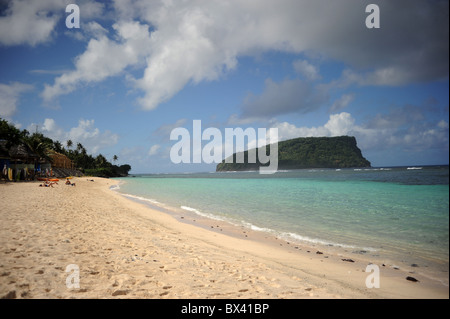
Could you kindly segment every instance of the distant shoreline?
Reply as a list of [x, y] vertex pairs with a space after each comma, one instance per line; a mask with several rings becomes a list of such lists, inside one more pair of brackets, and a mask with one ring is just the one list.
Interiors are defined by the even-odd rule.
[[[147, 175], [167, 175], [188, 174], [199, 174], [206, 173], [204, 174], [223, 173], [228, 173], [233, 171], [218, 171], [214, 170], [208, 171], [201, 170], [203, 171], [181, 172], [156, 172], [136, 173], [130, 172], [127, 177], [131, 177]], [[396, 165], [392, 166], [388, 165], [380, 166], [375, 166], [367, 167], [366, 169], [376, 169], [387, 168], [385, 169], [394, 168], [398, 168], [419, 167], [430, 168], [437, 167], [435, 168], [441, 167], [445, 168], [450, 166], [450, 164], [435, 164], [437, 165], [431, 164], [414, 164], [409, 165]], [[294, 170], [298, 170], [319, 169], [325, 169], [334, 170], [337, 168], [301, 168], [297, 169], [291, 169]], [[358, 167], [353, 167], [351, 168], [341, 168], [344, 170], [359, 169]], [[256, 170], [250, 170], [247, 172], [259, 172]], [[283, 169], [279, 169], [278, 171], [283, 171]], [[246, 172], [244, 171], [235, 171], [238, 172]], [[362, 169], [366, 168], [360, 168]]]

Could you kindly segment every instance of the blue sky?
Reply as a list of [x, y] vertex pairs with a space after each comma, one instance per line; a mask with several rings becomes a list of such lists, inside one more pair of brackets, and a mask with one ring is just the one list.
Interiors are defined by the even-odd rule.
[[[214, 126], [224, 132], [225, 128], [278, 128], [279, 139], [307, 136], [355, 135], [364, 156], [375, 166], [449, 164], [449, 100], [448, 1], [369, 1], [351, 0], [333, 1], [291, 0], [152, 1], [128, 0], [103, 2], [89, 0], [79, 1], [49, 0], [35, 1], [0, 1], [0, 115], [21, 129], [36, 130], [64, 143], [69, 139], [81, 143], [93, 154], [102, 154], [111, 160], [117, 154], [119, 164], [130, 163], [133, 173], [213, 171], [216, 164], [173, 164], [168, 156], [175, 141], [169, 140], [171, 129], [182, 126], [192, 132], [193, 120], [201, 120], [203, 129]], [[380, 7], [380, 29], [367, 29], [365, 7], [372, 2]], [[80, 7], [80, 28], [67, 29], [65, 8], [71, 2]]]

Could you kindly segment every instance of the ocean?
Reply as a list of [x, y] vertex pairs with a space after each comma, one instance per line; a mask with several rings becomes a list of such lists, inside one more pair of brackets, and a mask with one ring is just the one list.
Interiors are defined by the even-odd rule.
[[290, 242], [317, 246], [321, 249], [334, 249], [377, 258], [382, 262], [386, 260], [401, 262], [405, 264], [428, 268], [432, 273], [448, 277], [449, 239], [449, 166], [425, 166], [421, 167], [395, 167], [360, 169], [312, 169], [280, 171], [272, 175], [261, 175], [257, 172], [222, 172], [179, 174], [152, 174], [118, 179], [121, 183], [115, 189], [125, 196], [145, 203], [154, 207], [171, 211], [186, 212], [272, 235]]

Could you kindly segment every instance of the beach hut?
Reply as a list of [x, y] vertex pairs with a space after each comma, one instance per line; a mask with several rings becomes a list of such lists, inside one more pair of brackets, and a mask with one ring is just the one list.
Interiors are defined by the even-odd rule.
[[74, 163], [65, 155], [60, 153], [54, 152], [53, 151], [50, 155], [50, 156], [52, 160], [52, 168], [72, 169], [74, 168]]
[[0, 140], [0, 168], [2, 171], [1, 177], [4, 179], [8, 179], [8, 170], [10, 166], [10, 157], [9, 152], [6, 148], [6, 140]]
[[7, 147], [8, 144], [6, 140], [0, 140], [0, 166], [2, 170], [2, 177], [11, 180], [21, 180], [30, 179], [34, 177], [35, 163], [39, 160], [39, 156], [32, 152], [27, 146], [23, 144], [13, 145], [8, 148]]

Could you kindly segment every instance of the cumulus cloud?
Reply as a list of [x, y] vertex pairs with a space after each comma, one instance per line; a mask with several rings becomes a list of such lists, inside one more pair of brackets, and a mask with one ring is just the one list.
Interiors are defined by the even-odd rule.
[[272, 127], [278, 128], [279, 141], [299, 137], [340, 136], [344, 135], [355, 136], [361, 149], [366, 150], [376, 150], [395, 149], [401, 151], [411, 151], [422, 152], [433, 149], [449, 150], [449, 141], [448, 122], [444, 120], [437, 122], [425, 119], [417, 107], [407, 106], [395, 109], [389, 114], [378, 114], [365, 123], [356, 123], [356, 121], [350, 113], [344, 112], [330, 115], [328, 120], [324, 125], [315, 127], [297, 127], [296, 125], [286, 122], [273, 122]]
[[112, 28], [116, 31], [119, 38], [118, 42], [109, 39], [104, 34], [100, 35], [98, 39], [94, 38], [89, 41], [86, 51], [81, 55], [77, 57], [75, 62], [76, 70], [64, 74], [56, 78], [53, 85], [46, 84], [42, 96], [45, 102], [51, 101], [56, 97], [60, 95], [70, 93], [83, 83], [99, 82], [109, 77], [114, 76], [120, 73], [128, 66], [138, 63], [149, 49], [149, 31], [147, 25], [136, 22], [126, 22], [118, 24], [114, 24]]
[[50, 40], [53, 32], [58, 21], [64, 12], [65, 5], [63, 0], [24, 1], [16, 1], [9, 2], [8, 7], [4, 16], [0, 17], [0, 43], [6, 45], [12, 45], [27, 44], [33, 46], [39, 43], [45, 42]]
[[421, 151], [429, 149], [437, 149], [448, 150], [449, 144], [449, 132], [444, 119], [437, 122], [426, 117], [425, 110], [426, 106], [405, 105], [405, 106], [392, 109], [388, 114], [377, 114], [364, 125], [365, 130], [378, 132], [378, 140], [374, 137], [367, 140], [369, 146], [373, 148], [383, 148], [396, 147], [408, 151]]
[[[12, 0], [8, 2], [7, 7], [0, 19], [0, 44], [9, 46], [14, 45], [21, 45], [23, 44], [33, 46], [50, 41], [56, 36], [56, 28], [61, 19], [65, 19], [66, 15], [65, 8], [70, 2], [66, 0]], [[104, 4], [95, 1], [87, 0], [76, 1], [82, 13], [83, 20], [100, 17], [104, 9]]]
[[80, 119], [77, 127], [71, 128], [68, 133], [68, 137], [73, 141], [78, 141], [85, 145], [86, 148], [91, 150], [92, 153], [97, 153], [101, 149], [106, 147], [111, 146], [116, 144], [118, 140], [118, 135], [108, 131], [101, 133], [99, 129], [94, 126], [94, 120], [84, 120]]
[[[104, 16], [103, 15], [105, 10], [105, 3], [89, 0], [84, 0], [80, 1], [76, 1], [76, 2], [79, 6], [80, 10], [80, 15], [82, 12], [82, 17], [86, 22], [86, 20], [99, 18]], [[76, 3], [74, 2], [66, 1], [66, 5], [68, 3]]]
[[334, 114], [330, 115], [330, 119], [329, 120], [324, 126], [324, 128], [328, 130], [330, 136], [339, 136], [346, 135], [350, 132], [355, 129], [355, 121], [350, 114], [346, 112], [343, 112], [339, 114]]
[[293, 124], [286, 122], [277, 122], [272, 125], [272, 127], [278, 128], [278, 132], [279, 140], [285, 140], [294, 138], [299, 137], [311, 137], [332, 136], [336, 136], [347, 135], [355, 130], [355, 122], [354, 118], [348, 112], [343, 112], [339, 114], [334, 114], [330, 115], [328, 122], [322, 126], [314, 127], [298, 127]]
[[30, 90], [34, 88], [31, 85], [17, 82], [9, 84], [4, 84], [0, 83], [0, 116], [6, 119], [10, 119], [15, 113], [17, 109], [19, 103], [19, 99], [21, 94]]
[[[129, 66], [144, 63], [143, 77], [131, 78], [133, 86], [142, 91], [143, 95], [138, 101], [144, 109], [151, 110], [170, 99], [189, 83], [217, 80], [225, 73], [238, 67], [238, 57], [259, 54], [266, 51], [275, 50], [292, 53], [307, 53], [318, 54], [324, 59], [343, 62], [350, 67], [339, 81], [339, 85], [400, 85], [448, 77], [448, 1], [427, 1], [415, 0], [382, 2], [381, 8], [381, 29], [366, 29], [364, 22], [366, 17], [365, 8], [366, 3], [358, 0], [328, 1], [287, 0], [275, 2], [271, 0], [247, 1], [238, 0], [197, 2], [173, 1], [150, 2], [130, 0], [114, 1], [113, 6], [117, 21], [114, 34], [109, 39], [104, 34], [98, 39], [92, 39], [85, 52], [76, 59], [75, 70], [55, 79], [54, 84], [46, 86], [43, 96], [46, 100], [71, 92], [82, 83], [97, 81], [119, 74]], [[317, 69], [306, 60], [299, 60], [293, 64], [297, 71], [309, 80], [321, 79]], [[124, 35], [122, 31], [127, 27], [134, 28], [140, 32]], [[112, 40], [119, 35], [120, 41]], [[92, 66], [94, 71], [89, 71], [88, 66]], [[264, 107], [266, 114], [271, 113]]]
[[[70, 129], [71, 130], [66, 131], [58, 125], [54, 119], [46, 118], [42, 124], [38, 124], [39, 131], [54, 140], [57, 140], [64, 144], [69, 138], [74, 143], [80, 143], [91, 153], [96, 154], [102, 149], [115, 145], [119, 139], [118, 135], [107, 130], [101, 133], [100, 129], [95, 127], [95, 120], [88, 120], [80, 119], [77, 126]], [[28, 128], [29, 131], [34, 131], [37, 124], [33, 123]]]
[[65, 35], [73, 38], [80, 41], [88, 41], [92, 38], [98, 39], [106, 35], [109, 31], [100, 24], [94, 21], [90, 21], [85, 23], [84, 23], [82, 27], [79, 29], [72, 29], [68, 30], [64, 33]]

